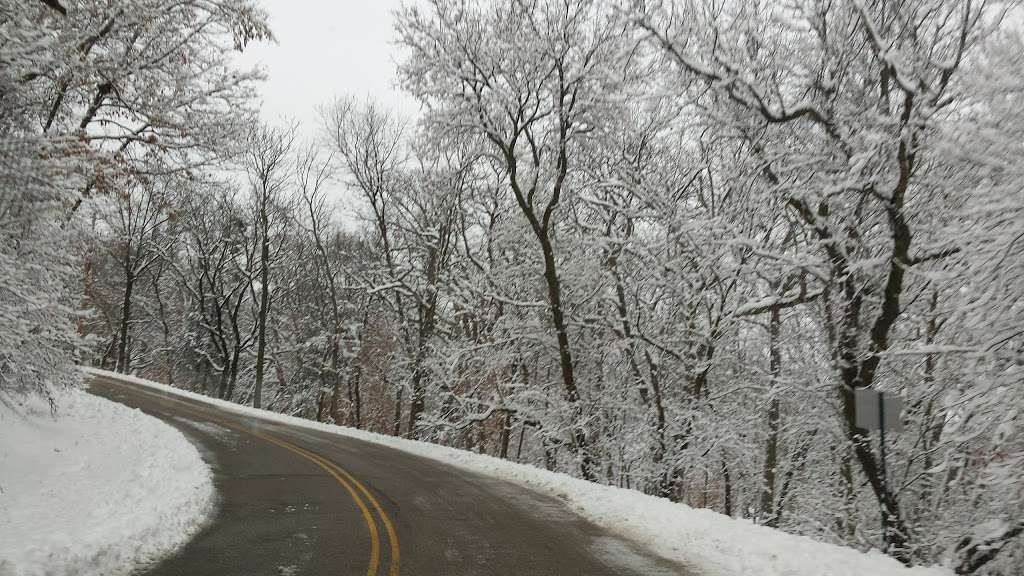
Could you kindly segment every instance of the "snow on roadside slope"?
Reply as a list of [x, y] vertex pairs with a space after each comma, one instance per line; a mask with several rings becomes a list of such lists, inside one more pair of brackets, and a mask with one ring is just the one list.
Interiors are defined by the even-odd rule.
[[0, 576], [120, 575], [130, 573], [137, 565], [154, 560], [189, 541], [213, 508], [214, 496], [211, 472], [193, 445], [176, 429], [140, 411], [72, 389], [58, 396], [58, 416], [52, 416], [46, 402], [40, 399], [12, 406], [0, 401]]
[[851, 548], [818, 542], [808, 538], [757, 525], [747, 520], [735, 519], [707, 510], [695, 509], [634, 491], [591, 483], [573, 477], [462, 450], [316, 422], [247, 407], [185, 391], [150, 381], [88, 369], [88, 372], [116, 377], [134, 383], [205, 402], [232, 411], [283, 423], [334, 433], [392, 447], [419, 456], [435, 459], [460, 468], [518, 483], [560, 497], [577, 513], [605, 529], [644, 545], [659, 555], [687, 566], [701, 576], [853, 576], [952, 576], [952, 571], [939, 567], [906, 568], [895, 560], [879, 552], [863, 553]]

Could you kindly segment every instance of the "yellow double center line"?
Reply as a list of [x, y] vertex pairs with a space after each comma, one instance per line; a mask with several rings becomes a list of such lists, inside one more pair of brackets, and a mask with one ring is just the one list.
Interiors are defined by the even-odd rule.
[[[316, 464], [336, 480], [349, 494], [359, 509], [367, 526], [370, 540], [370, 558], [366, 576], [377, 576], [380, 568], [381, 545], [377, 523], [364, 498], [368, 501], [383, 524], [391, 552], [387, 576], [399, 576], [400, 562], [400, 551], [396, 532], [390, 519], [378, 501], [366, 487], [348, 472], [333, 462], [309, 450], [268, 434], [248, 429], [202, 413], [189, 403], [177, 398], [172, 398], [164, 396], [184, 406], [186, 410], [203, 419], [214, 422], [230, 429], [254, 436], [288, 450]], [[111, 378], [106, 379], [122, 385], [128, 386]]]
[[380, 541], [376, 521], [361, 497], [360, 493], [369, 501], [384, 525], [391, 551], [388, 576], [399, 576], [400, 556], [399, 546], [396, 533], [392, 523], [378, 501], [366, 487], [348, 472], [330, 461], [315, 453], [270, 435], [224, 424], [229, 427], [252, 435], [291, 451], [315, 463], [329, 473], [350, 495], [360, 510], [368, 528], [371, 548], [370, 561], [367, 572], [367, 576], [376, 576], [379, 570], [380, 556]]

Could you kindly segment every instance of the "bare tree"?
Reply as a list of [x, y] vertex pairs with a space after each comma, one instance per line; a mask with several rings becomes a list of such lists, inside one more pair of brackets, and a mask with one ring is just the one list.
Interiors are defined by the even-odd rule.
[[183, 258], [173, 260], [180, 287], [187, 299], [184, 351], [198, 356], [200, 363], [217, 373], [217, 384], [208, 389], [218, 398], [233, 400], [238, 377], [243, 368], [242, 357], [251, 350], [258, 324], [248, 317], [251, 303], [251, 289], [257, 270], [257, 243], [253, 240], [244, 209], [230, 187], [214, 183], [196, 187], [181, 205], [180, 224]]
[[163, 256], [163, 251], [171, 247], [165, 228], [172, 211], [172, 194], [169, 189], [173, 184], [169, 181], [143, 177], [123, 179], [124, 192], [113, 196], [110, 206], [101, 211], [104, 220], [119, 241], [107, 245], [108, 249], [115, 251], [120, 264], [122, 275], [122, 293], [115, 362], [116, 370], [128, 374], [131, 370], [131, 328], [133, 321], [133, 297], [138, 279]]
[[[403, 121], [373, 102], [361, 105], [351, 98], [343, 98], [334, 102], [332, 106], [322, 111], [325, 134], [332, 148], [343, 162], [351, 183], [368, 203], [371, 211], [370, 219], [379, 253], [383, 261], [383, 278], [368, 279], [368, 288], [375, 293], [384, 292], [389, 295], [388, 303], [394, 313], [402, 334], [401, 341], [414, 359], [411, 372], [415, 375], [419, 371], [415, 363], [420, 356], [415, 350], [412, 321], [407, 310], [407, 293], [401, 289], [404, 263], [399, 260], [400, 247], [396, 246], [394, 223], [397, 209], [395, 196], [402, 183], [402, 170], [407, 158], [404, 139], [405, 126]], [[405, 384], [399, 381], [394, 390], [393, 434], [400, 434]]]
[[[832, 358], [839, 382], [836, 388], [847, 439], [879, 505], [886, 551], [904, 563], [911, 563], [910, 530], [901, 509], [899, 489], [888, 478], [883, 462], [872, 450], [869, 436], [855, 425], [854, 396], [857, 390], [877, 386], [881, 365], [905, 308], [910, 275], [923, 263], [949, 254], [914, 248], [912, 214], [924, 195], [917, 183], [926, 159], [928, 128], [957, 96], [951, 94], [962, 61], [986, 33], [986, 6], [938, 1], [895, 6], [857, 1], [836, 10], [811, 7], [795, 9], [792, 16], [805, 19], [809, 28], [799, 32], [776, 25], [761, 6], [745, 8], [723, 4], [705, 10], [665, 8], [665, 12], [641, 13], [636, 21], [681, 69], [722, 94], [734, 107], [747, 111], [767, 126], [756, 148], [769, 146], [764, 160], [778, 185], [772, 191], [780, 195], [814, 239], [812, 246], [823, 253], [825, 273], [822, 300]], [[812, 44], [823, 51], [812, 66], [793, 76], [782, 72]], [[756, 40], [733, 33], [738, 22], [750, 23]], [[857, 29], [858, 34], [844, 34], [837, 30]], [[863, 78], [874, 78], [866, 90]]]
[[565, 195], [575, 139], [588, 130], [600, 108], [599, 93], [615, 90], [604, 71], [616, 61], [619, 35], [614, 25], [603, 26], [601, 10], [591, 2], [537, 3], [503, 2], [488, 8], [438, 0], [429, 15], [410, 9], [401, 14], [399, 28], [402, 43], [411, 51], [411, 59], [400, 68], [404, 85], [420, 98], [441, 104], [428, 121], [447, 131], [452, 138], [482, 137], [503, 164], [518, 208], [527, 221], [539, 249], [552, 326], [555, 333], [564, 398], [568, 405], [573, 450], [579, 453], [583, 476], [592, 480], [595, 474], [582, 421], [583, 417], [554, 239], [558, 208]]
[[271, 269], [280, 250], [283, 240], [282, 228], [286, 225], [292, 174], [291, 155], [296, 136], [296, 125], [281, 128], [259, 125], [250, 133], [244, 157], [244, 164], [249, 183], [255, 230], [255, 237], [259, 247], [259, 287], [255, 370], [253, 394], [253, 407], [260, 408], [262, 401], [268, 314], [272, 305], [271, 296]]

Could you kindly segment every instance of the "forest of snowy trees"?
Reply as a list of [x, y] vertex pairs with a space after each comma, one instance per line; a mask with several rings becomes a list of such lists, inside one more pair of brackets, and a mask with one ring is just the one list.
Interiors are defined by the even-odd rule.
[[[320, 108], [318, 127], [260, 123], [255, 88], [262, 75], [234, 67], [232, 53], [272, 36], [265, 12], [252, 0], [72, 0], [42, 3], [0, 1], [0, 393], [39, 393], [76, 384], [79, 361], [282, 413], [463, 448], [656, 495], [830, 542], [880, 549], [907, 564], [945, 563], [962, 574], [1019, 575], [1024, 563], [1024, 13], [1014, 2], [845, 0], [737, 1], [436, 0], [404, 8], [396, 15], [400, 86], [420, 103], [419, 118], [405, 118], [377, 103], [344, 95]], [[886, 436], [886, 462], [879, 459], [878, 438], [854, 426], [854, 392], [867, 387], [903, 398], [903, 432]]]

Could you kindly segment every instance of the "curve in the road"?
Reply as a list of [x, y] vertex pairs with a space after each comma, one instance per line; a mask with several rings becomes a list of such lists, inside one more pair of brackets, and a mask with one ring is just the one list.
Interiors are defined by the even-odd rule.
[[147, 576], [364, 576], [469, 576], [675, 576], [690, 573], [683, 567], [669, 562], [578, 517], [562, 501], [498, 479], [451, 467], [441, 462], [339, 434], [238, 413], [160, 389], [140, 386], [112, 376], [91, 376], [90, 392], [144, 411], [177, 427], [198, 447], [213, 470], [220, 504], [204, 529], [180, 551], [142, 571]]
[[369, 501], [384, 525], [391, 549], [388, 576], [400, 576], [400, 550], [396, 533], [390, 519], [377, 500], [364, 485], [337, 464], [311, 451], [270, 435], [246, 429], [218, 419], [210, 418], [207, 414], [206, 419], [214, 421], [221, 425], [256, 437], [286, 449], [314, 463], [326, 471], [346, 490], [359, 509], [367, 526], [370, 540], [370, 556], [366, 576], [377, 576], [380, 562], [380, 539], [375, 519], [359, 492]]

